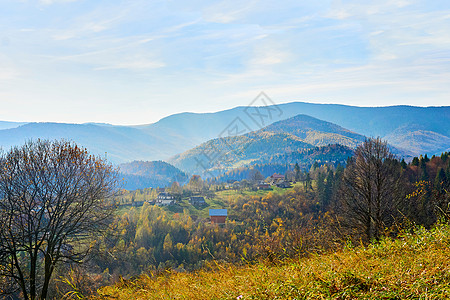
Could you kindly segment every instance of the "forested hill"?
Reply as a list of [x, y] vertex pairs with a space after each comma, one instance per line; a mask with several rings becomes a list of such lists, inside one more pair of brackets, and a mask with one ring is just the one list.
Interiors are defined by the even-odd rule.
[[121, 164], [119, 167], [121, 173], [124, 179], [124, 189], [133, 190], [151, 187], [153, 188], [166, 186], [173, 182], [185, 183], [188, 179], [188, 175], [177, 168], [163, 161], [133, 161], [133, 162]]
[[248, 164], [255, 160], [259, 160], [263, 157], [268, 157], [278, 153], [283, 153], [287, 151], [295, 151], [299, 149], [303, 149], [312, 148], [312, 145], [304, 142], [296, 136], [284, 133], [262, 132], [256, 132], [246, 135], [234, 137], [227, 137], [223, 139], [213, 139], [181, 154], [175, 156], [168, 161], [173, 165], [187, 172], [197, 174], [202, 174], [206, 171], [214, 173], [221, 169], [228, 169], [237, 167]]
[[267, 157], [263, 157], [259, 160], [255, 160], [249, 165], [236, 168], [227, 171], [217, 176], [216, 179], [219, 182], [224, 182], [230, 180], [238, 180], [238, 181], [251, 178], [251, 175], [254, 170], [258, 170], [265, 178], [275, 173], [284, 174], [290, 171], [293, 172], [295, 169], [295, 163], [297, 163], [302, 171], [307, 172], [316, 164], [325, 164], [337, 167], [338, 165], [345, 166], [348, 158], [354, 155], [354, 150], [348, 147], [337, 144], [330, 145], [305, 149], [300, 149], [296, 151], [282, 153]]
[[[184, 153], [174, 156], [169, 162], [181, 169], [191, 173], [202, 174], [206, 170], [211, 173], [244, 166], [257, 162], [262, 164], [271, 163], [280, 163], [280, 157], [286, 157], [286, 153], [299, 153], [303, 150], [331, 144], [339, 144], [354, 148], [366, 138], [334, 124], [303, 115], [299, 115], [294, 117], [274, 123], [260, 130], [239, 136], [214, 139], [200, 145]], [[283, 162], [293, 164], [295, 161]]]

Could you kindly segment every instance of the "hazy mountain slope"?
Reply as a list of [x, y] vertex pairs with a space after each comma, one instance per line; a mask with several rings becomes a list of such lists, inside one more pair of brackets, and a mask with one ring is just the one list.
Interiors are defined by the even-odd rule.
[[[175, 149], [167, 149], [167, 158], [175, 154], [180, 153], [196, 146], [208, 140], [226, 135], [221, 135], [224, 131], [236, 118], [242, 114], [242, 108], [236, 108], [214, 113], [185, 113], [175, 114], [164, 118], [154, 124], [135, 126], [148, 134], [161, 136], [166, 142], [177, 145]], [[248, 132], [259, 129], [253, 126]]]
[[30, 123], [16, 128], [0, 130], [0, 140], [2, 148], [7, 149], [15, 145], [22, 145], [26, 140], [39, 138], [46, 139], [66, 139], [74, 141], [80, 145], [86, 147], [91, 152], [98, 155], [105, 156], [111, 161], [115, 163], [123, 162], [133, 160], [145, 159], [152, 156], [164, 156], [164, 149], [159, 146], [161, 139], [157, 136], [151, 136], [140, 131], [134, 128], [122, 126], [102, 126], [90, 124], [74, 124], [52, 123]]
[[[220, 139], [214, 139], [204, 143], [190, 150], [175, 156], [169, 160], [173, 164], [183, 170], [193, 173], [202, 173], [205, 169], [209, 171], [213, 171], [218, 168], [233, 168], [252, 163], [252, 162], [265, 163], [272, 161], [274, 157], [306, 149], [332, 144], [340, 144], [351, 147], [355, 147], [365, 139], [365, 137], [334, 124], [303, 115], [299, 115], [294, 117], [274, 123], [260, 130], [239, 136]], [[217, 157], [217, 159], [208, 159], [208, 157]]]
[[435, 132], [423, 130], [405, 129], [400, 128], [384, 137], [400, 148], [405, 149], [412, 153], [431, 153], [438, 154], [442, 152], [446, 152], [450, 151], [450, 137]]
[[298, 110], [302, 110], [304, 114], [334, 123], [367, 136], [384, 136], [390, 133], [396, 129], [403, 126], [419, 126], [424, 129], [445, 135], [450, 137], [450, 129], [447, 125], [450, 120], [450, 106], [442, 107], [425, 107], [403, 106], [375, 107], [360, 107], [330, 104], [317, 104], [297, 102], [278, 105], [287, 114], [294, 113]]
[[124, 179], [124, 188], [131, 190], [153, 187], [153, 188], [166, 186], [175, 181], [182, 183], [186, 182], [188, 179], [188, 175], [177, 168], [163, 161], [133, 161], [133, 162], [121, 164], [119, 166], [120, 172]]
[[12, 122], [4, 121], [0, 121], [0, 130], [5, 129], [15, 128], [20, 126], [26, 124], [26, 122]]

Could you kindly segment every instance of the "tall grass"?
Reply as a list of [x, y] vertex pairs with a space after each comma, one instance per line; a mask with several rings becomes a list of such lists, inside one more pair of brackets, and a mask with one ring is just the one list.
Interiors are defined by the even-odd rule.
[[115, 285], [100, 289], [94, 299], [306, 299], [450, 299], [450, 225], [440, 224], [430, 230], [419, 228], [413, 233], [405, 233], [396, 239], [385, 238], [378, 242], [365, 247], [361, 246], [353, 247], [350, 243], [341, 250], [333, 253], [320, 255], [312, 254], [307, 258], [283, 261], [276, 264], [260, 263], [240, 267], [220, 264], [211, 265], [209, 269], [191, 273], [182, 273], [170, 271], [155, 276], [145, 275], [133, 280], [122, 280]]

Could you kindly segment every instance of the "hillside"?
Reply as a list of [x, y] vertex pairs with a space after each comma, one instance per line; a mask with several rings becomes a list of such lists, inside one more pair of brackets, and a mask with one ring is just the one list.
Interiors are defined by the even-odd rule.
[[227, 137], [223, 139], [213, 139], [185, 152], [175, 156], [169, 160], [170, 163], [179, 168], [188, 172], [196, 174], [202, 174], [208, 172], [212, 174], [225, 170], [249, 164], [253, 161], [268, 158], [273, 155], [290, 151], [295, 151], [299, 149], [303, 149], [312, 148], [313, 146], [304, 142], [298, 137], [284, 133], [262, 132], [255, 132], [243, 136], [231, 137]]
[[397, 239], [384, 238], [380, 242], [364, 247], [353, 247], [349, 245], [341, 250], [323, 255], [311, 255], [311, 257], [297, 260], [286, 260], [273, 265], [264, 262], [239, 267], [231, 265], [212, 264], [209, 270], [204, 270], [193, 273], [175, 272], [168, 271], [156, 276], [144, 275], [136, 279], [119, 281], [116, 285], [102, 288], [94, 299], [129, 299], [130, 295], [135, 299], [292, 299], [423, 299], [450, 299], [450, 225], [439, 225], [430, 231], [421, 228], [413, 234], [403, 234]]
[[403, 149], [407, 149], [411, 153], [440, 153], [450, 151], [450, 137], [434, 132], [425, 130], [410, 128], [406, 128], [402, 127], [402, 128], [397, 129], [385, 137], [386, 139], [390, 141], [398, 147]]
[[[299, 115], [288, 119], [276, 122], [260, 130], [239, 136], [211, 140], [181, 154], [175, 156], [168, 161], [184, 171], [201, 174], [206, 170], [213, 173], [218, 169], [224, 170], [256, 163], [263, 164], [272, 163], [283, 164], [297, 162], [307, 164], [309, 160], [303, 160], [302, 155], [308, 155], [303, 150], [333, 144], [340, 144], [346, 147], [355, 147], [365, 139], [365, 137], [328, 122], [323, 121], [304, 115]], [[331, 147], [326, 152], [331, 155], [332, 150], [341, 150], [341, 148]], [[219, 157], [215, 160], [208, 159], [207, 155]], [[316, 160], [329, 160], [324, 157], [320, 158], [313, 155]], [[286, 159], [291, 155], [291, 160]]]
[[121, 164], [119, 166], [120, 172], [124, 179], [124, 188], [128, 190], [134, 190], [152, 187], [153, 188], [166, 186], [175, 181], [182, 183], [186, 182], [189, 176], [177, 168], [163, 161], [133, 161], [133, 162]]
[[284, 174], [288, 171], [293, 171], [294, 167], [293, 162], [298, 163], [301, 170], [304, 171], [309, 171], [312, 165], [316, 162], [320, 164], [324, 163], [328, 164], [345, 166], [348, 158], [354, 155], [354, 150], [348, 147], [337, 144], [330, 145], [304, 149], [300, 149], [296, 151], [282, 153], [252, 161], [251, 165], [231, 169], [215, 178], [220, 182], [224, 182], [228, 180], [240, 180], [249, 178], [252, 170], [257, 169], [265, 178], [275, 173]]

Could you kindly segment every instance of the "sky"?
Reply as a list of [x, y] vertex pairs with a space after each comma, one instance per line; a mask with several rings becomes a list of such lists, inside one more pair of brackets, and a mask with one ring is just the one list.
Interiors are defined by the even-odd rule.
[[210, 112], [248, 105], [263, 90], [276, 104], [297, 101], [317, 103], [334, 103], [363, 106], [411, 105], [420, 106], [450, 106], [450, 1], [444, 0], [312, 1], [308, 0], [284, 1], [204, 1], [200, 0], [180, 1], [54, 0], [0, 0], [0, 120], [7, 121], [84, 123], [89, 122], [102, 122], [116, 124], [148, 124], [174, 113], [187, 112]]

